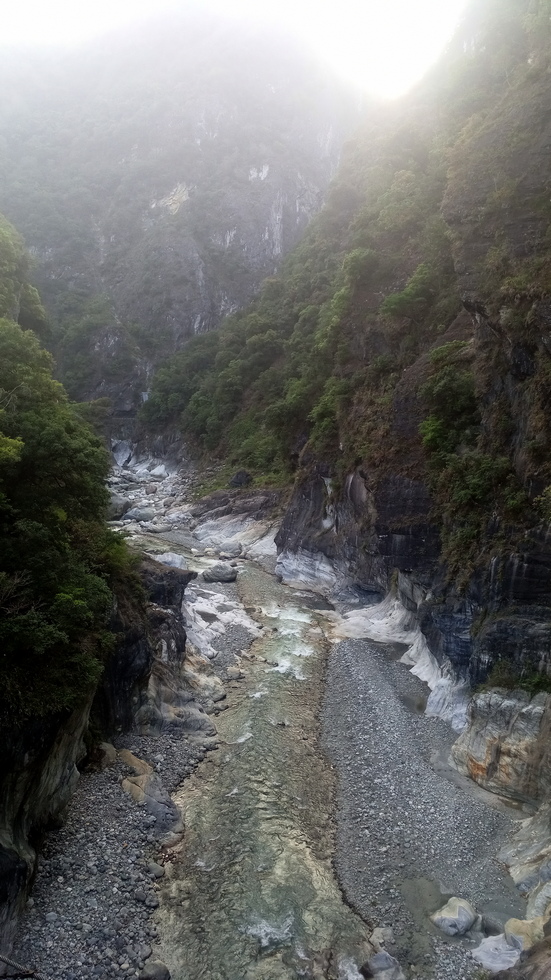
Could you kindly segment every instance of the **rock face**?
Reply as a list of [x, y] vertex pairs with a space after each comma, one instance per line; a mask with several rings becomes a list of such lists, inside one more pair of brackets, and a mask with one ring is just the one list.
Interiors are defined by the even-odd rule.
[[[181, 616], [181, 608], [185, 587], [196, 574], [164, 566], [151, 560], [144, 560], [141, 570], [142, 580], [151, 602], [146, 610], [128, 599], [128, 608], [120, 607], [114, 611], [112, 628], [121, 638], [107, 665], [96, 694], [74, 712], [27, 725], [24, 730], [5, 737], [3, 744], [3, 767], [0, 776], [0, 939], [3, 948], [9, 948], [17, 916], [25, 902], [36, 859], [35, 846], [45, 832], [61, 818], [79, 777], [77, 766], [87, 755], [84, 740], [91, 711], [96, 725], [108, 733], [137, 727], [152, 730], [174, 727], [208, 736], [215, 735], [216, 729], [200, 703], [201, 684], [192, 684], [200, 670], [199, 663], [185, 664], [185, 632]], [[136, 774], [132, 790], [157, 808], [155, 815], [173, 832], [175, 821], [173, 804], [151, 774]]]
[[527, 693], [519, 690], [511, 692], [497, 689], [477, 694], [470, 701], [468, 727], [452, 748], [452, 757], [459, 770], [487, 789], [500, 795], [525, 802], [536, 802], [547, 797], [551, 789], [550, 729], [551, 725], [551, 695], [541, 693], [531, 699]]

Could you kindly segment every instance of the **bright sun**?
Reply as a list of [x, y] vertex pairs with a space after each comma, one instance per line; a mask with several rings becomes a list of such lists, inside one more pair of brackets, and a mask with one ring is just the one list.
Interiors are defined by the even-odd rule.
[[417, 80], [437, 57], [449, 38], [468, 0], [356, 0], [213, 0], [78, 0], [19, 0], [17, 5], [8, 0], [0, 0], [0, 38], [6, 44], [73, 44], [119, 26], [136, 21], [165, 9], [213, 8], [227, 16], [247, 17], [279, 26], [299, 36], [340, 74], [363, 89], [377, 96], [392, 97], [403, 93]]

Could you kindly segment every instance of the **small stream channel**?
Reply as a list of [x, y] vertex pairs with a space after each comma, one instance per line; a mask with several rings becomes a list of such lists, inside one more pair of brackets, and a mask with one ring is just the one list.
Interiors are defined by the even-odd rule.
[[282, 980], [286, 978], [361, 978], [358, 969], [373, 953], [368, 944], [369, 927], [345, 904], [332, 867], [334, 829], [332, 822], [335, 774], [319, 747], [319, 722], [327, 646], [315, 597], [309, 602], [257, 567], [248, 564], [237, 579], [240, 599], [264, 630], [248, 651], [256, 658], [246, 664], [246, 678], [229, 686], [229, 709], [218, 717], [219, 748], [210, 753], [193, 777], [182, 786], [175, 798], [184, 815], [185, 835], [182, 844], [172, 853], [158, 917], [164, 954], [174, 980], [250, 980]]

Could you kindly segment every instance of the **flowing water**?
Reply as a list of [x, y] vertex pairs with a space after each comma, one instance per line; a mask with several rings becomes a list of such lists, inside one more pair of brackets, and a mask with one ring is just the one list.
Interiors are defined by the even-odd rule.
[[158, 917], [165, 959], [175, 980], [285, 980], [298, 977], [343, 980], [362, 980], [358, 969], [371, 955], [368, 926], [345, 904], [332, 868], [333, 836], [332, 809], [335, 775], [319, 747], [318, 730], [327, 645], [323, 631], [323, 620], [314, 603], [282, 585], [258, 567], [250, 565], [239, 574], [238, 589], [243, 606], [257, 608], [253, 618], [265, 629], [249, 650], [258, 659], [246, 664], [247, 678], [230, 686], [228, 695], [229, 709], [218, 716], [219, 748], [210, 753], [190, 780], [185, 782], [175, 798], [184, 815], [185, 836], [178, 848], [170, 853]]

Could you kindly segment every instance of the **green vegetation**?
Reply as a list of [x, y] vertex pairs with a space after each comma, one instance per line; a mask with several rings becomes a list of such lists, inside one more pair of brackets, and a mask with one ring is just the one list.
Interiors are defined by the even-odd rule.
[[524, 690], [532, 697], [541, 692], [551, 692], [551, 677], [532, 670], [528, 671], [508, 661], [498, 661], [492, 667], [485, 682], [477, 690], [482, 691], [497, 688], [504, 688], [508, 690]]
[[[106, 500], [105, 479], [109, 469], [108, 455], [97, 437], [70, 404], [61, 385], [52, 378], [52, 360], [31, 330], [24, 330], [13, 318], [22, 307], [20, 298], [34, 295], [26, 282], [27, 264], [20, 238], [2, 218], [0, 245], [0, 295], [2, 299], [0, 334], [0, 680], [1, 690], [0, 725], [16, 726], [28, 717], [37, 717], [76, 707], [92, 692], [115, 639], [108, 628], [113, 608], [113, 587], [130, 578], [130, 561], [123, 543], [108, 531], [104, 522]], [[35, 302], [33, 316], [40, 317], [40, 304]]]

